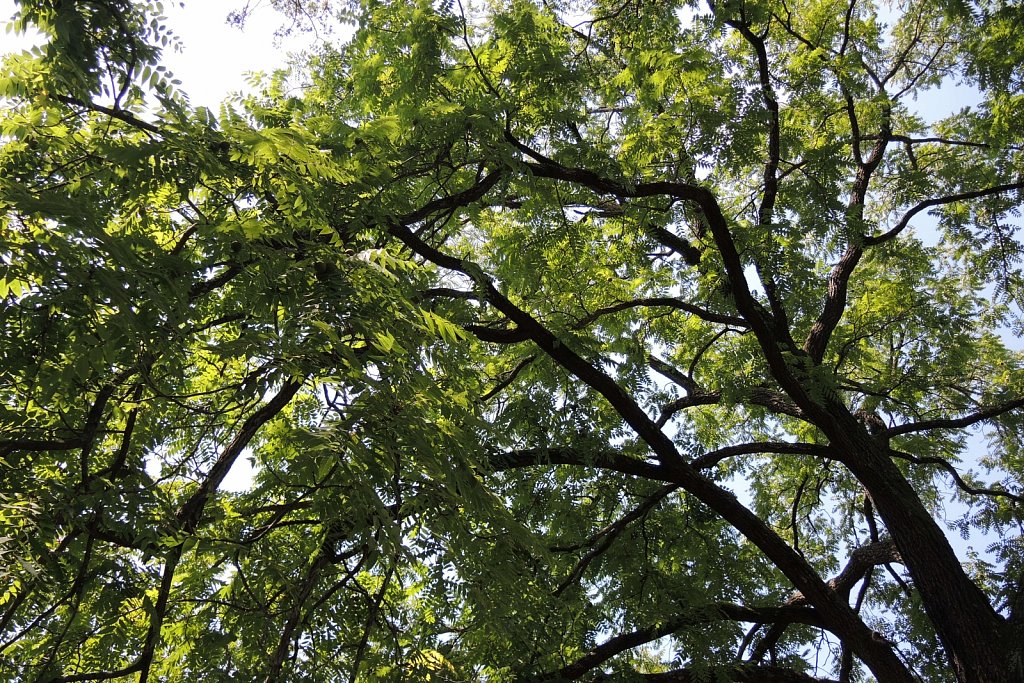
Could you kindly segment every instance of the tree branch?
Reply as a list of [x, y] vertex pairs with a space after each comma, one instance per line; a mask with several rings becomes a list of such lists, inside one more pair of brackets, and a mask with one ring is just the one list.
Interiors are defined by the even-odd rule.
[[[846, 565], [840, 573], [828, 582], [828, 586], [846, 601], [848, 601], [850, 591], [873, 567], [902, 561], [893, 539], [886, 538], [857, 548], [851, 553]], [[780, 622], [773, 625], [752, 651], [749, 662], [757, 662], [763, 659], [765, 655], [781, 638], [789, 624]], [[786, 601], [786, 606], [796, 606], [806, 604], [806, 600], [801, 593], [796, 593]]]
[[768, 665], [737, 664], [714, 668], [710, 673], [706, 668], [699, 670], [688, 668], [653, 674], [640, 674], [640, 680], [652, 683], [702, 683], [709, 680], [719, 680], [716, 675], [725, 677], [734, 683], [839, 683], [833, 680], [817, 678], [783, 667]]
[[662, 467], [643, 460], [634, 459], [612, 450], [600, 451], [586, 451], [570, 447], [554, 447], [517, 450], [491, 454], [487, 463], [487, 472], [501, 472], [507, 470], [538, 466], [569, 465], [610, 470], [636, 477], [656, 481], [669, 481], [670, 474]]
[[[827, 283], [827, 290], [822, 310], [805, 339], [803, 349], [816, 365], [821, 363], [831, 336], [841, 319], [846, 307], [849, 280], [863, 255], [865, 238], [860, 222], [872, 177], [882, 161], [891, 136], [891, 104], [887, 102], [882, 108], [882, 119], [879, 132], [868, 158], [863, 158], [860, 151], [861, 136], [858, 130], [854, 129], [853, 149], [858, 169], [851, 190], [848, 207], [847, 228], [851, 235], [849, 246], [830, 274]], [[852, 99], [848, 99], [852, 125], [856, 119]], [[884, 94], [883, 86], [878, 84], [879, 90]]]
[[516, 366], [506, 373], [506, 376], [490, 389], [485, 392], [479, 399], [480, 403], [485, 403], [512, 384], [522, 371], [538, 357], [531, 354], [522, 359]]
[[138, 118], [127, 111], [117, 108], [112, 108], [90, 102], [87, 102], [74, 97], [59, 95], [53, 95], [54, 99], [66, 105], [79, 107], [91, 111], [104, 114], [110, 117], [121, 121], [134, 127], [156, 135], [164, 136], [164, 132], [157, 126]]
[[785, 622], [806, 624], [821, 627], [822, 623], [813, 609], [798, 606], [776, 607], [749, 607], [732, 603], [713, 603], [688, 610], [683, 614], [659, 626], [641, 629], [614, 637], [597, 646], [571, 664], [557, 671], [536, 677], [539, 681], [577, 680], [606, 661], [628, 650], [661, 638], [688, 627], [721, 621], [733, 621], [763, 623]]
[[677, 484], [670, 484], [663, 487], [650, 496], [642, 503], [621, 518], [604, 528], [586, 541], [584, 545], [591, 547], [579, 560], [570, 574], [557, 588], [553, 594], [558, 597], [570, 586], [577, 581], [592, 561], [609, 549], [619, 535], [633, 522], [644, 517], [658, 504], [665, 498], [672, 493], [680, 489]]
[[999, 489], [983, 488], [975, 487], [967, 483], [951, 463], [941, 457], [925, 457], [917, 456], [901, 451], [892, 449], [891, 454], [895, 457], [920, 465], [935, 465], [949, 474], [960, 489], [972, 495], [983, 495], [993, 497], [1003, 497], [1008, 498], [1018, 503], [1024, 503], [1024, 497]]
[[715, 313], [704, 308], [673, 297], [647, 297], [618, 303], [603, 307], [580, 319], [573, 325], [573, 329], [581, 329], [605, 315], [637, 307], [667, 307], [686, 312], [696, 316], [706, 321], [730, 326], [746, 328], [748, 324], [741, 318]]
[[209, 497], [217, 490], [228, 473], [237, 457], [247, 446], [258, 430], [267, 422], [279, 413], [290, 401], [302, 386], [303, 379], [287, 379], [276, 395], [248, 418], [233, 439], [225, 448], [199, 487], [181, 507], [176, 514], [177, 522], [182, 529], [188, 532], [194, 531], [200, 520], [203, 509]]
[[867, 237], [864, 241], [864, 246], [874, 246], [888, 241], [894, 238], [904, 230], [915, 215], [928, 208], [973, 199], [990, 196], [1007, 192], [1024, 189], [1024, 182], [1015, 182], [972, 191], [965, 192], [932, 199], [921, 202], [908, 211], [893, 228], [882, 234]]
[[[806, 415], [803, 410], [780, 393], [761, 387], [754, 387], [742, 391], [738, 394], [740, 403], [747, 403], [765, 408], [774, 413], [786, 415], [800, 419], [806, 419]], [[722, 392], [701, 392], [674, 400], [662, 408], [657, 422], [658, 426], [664, 426], [674, 413], [687, 408], [705, 405], [714, 405], [720, 403], [722, 399]]]
[[880, 436], [887, 439], [904, 434], [935, 429], [959, 429], [973, 425], [1019, 408], [1024, 407], [1024, 397], [995, 406], [988, 407], [959, 418], [953, 418], [937, 419], [908, 423], [886, 429]]
[[[681, 455], [673, 442], [614, 379], [576, 353], [535, 318], [501, 293], [479, 265], [450, 255], [425, 242], [410, 229], [406, 221], [424, 219], [431, 213], [423, 208], [390, 225], [389, 232], [419, 256], [443, 268], [462, 273], [474, 280], [484, 299], [530, 336], [533, 343], [559, 365], [606, 399], [623, 420], [651, 450], [662, 465], [654, 471], [667, 473], [673, 481], [702, 501], [758, 547], [801, 591], [806, 591], [830, 629], [849, 642], [859, 657], [880, 677], [884, 675], [895, 681], [910, 683], [910, 674], [889, 645], [878, 641], [858, 616], [826, 586], [816, 571], [771, 528], [730, 493], [691, 467]], [[802, 408], [814, 410], [826, 422], [832, 415], [812, 399], [803, 385], [790, 371], [771, 322], [746, 286], [742, 262], [721, 209], [709, 190], [688, 184], [662, 181], [627, 186], [584, 169], [563, 167], [532, 151], [506, 133], [512, 144], [536, 161], [523, 163], [537, 176], [569, 181], [617, 196], [643, 196], [666, 195], [696, 203], [706, 218], [730, 278], [737, 307], [756, 334], [773, 373]], [[451, 208], [459, 197], [472, 201], [485, 193], [481, 181], [464, 191], [430, 204], [440, 208]], [[487, 176], [493, 186], [497, 172]]]
[[761, 453], [807, 455], [818, 457], [829, 457], [832, 453], [830, 447], [818, 444], [794, 442], [758, 442], [724, 447], [704, 454], [691, 461], [691, 465], [698, 470], [704, 470], [713, 467], [725, 459], [742, 455], [757, 454]]

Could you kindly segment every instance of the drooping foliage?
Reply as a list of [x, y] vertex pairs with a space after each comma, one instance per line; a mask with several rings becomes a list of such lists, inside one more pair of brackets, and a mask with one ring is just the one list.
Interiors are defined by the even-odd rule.
[[[0, 93], [0, 675], [14, 681], [571, 681], [1009, 681], [1024, 678], [1023, 426], [1022, 279], [1018, 213], [1024, 181], [1021, 8], [999, 0], [908, 0], [895, 5], [825, 0], [450, 2], [275, 3], [304, 22], [332, 15], [355, 23], [250, 97], [226, 102], [217, 113], [192, 105], [159, 59], [174, 42], [155, 2], [21, 1], [14, 26], [42, 31], [44, 46], [4, 58]], [[960, 83], [978, 102], [936, 119], [920, 103], [937, 87]], [[958, 558], [958, 532], [985, 552]]]

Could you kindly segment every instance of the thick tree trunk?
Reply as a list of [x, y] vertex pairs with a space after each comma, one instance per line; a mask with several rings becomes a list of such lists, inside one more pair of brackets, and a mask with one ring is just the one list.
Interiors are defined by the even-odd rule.
[[947, 652], [958, 680], [964, 683], [1017, 681], [1005, 659], [1006, 622], [995, 611], [984, 594], [965, 573], [945, 534], [926, 509], [916, 492], [890, 458], [888, 447], [872, 436], [846, 408], [836, 406], [830, 411], [835, 421], [830, 425], [821, 425], [833, 444], [844, 453], [843, 462], [864, 485], [895, 543], [921, 597], [925, 609]]

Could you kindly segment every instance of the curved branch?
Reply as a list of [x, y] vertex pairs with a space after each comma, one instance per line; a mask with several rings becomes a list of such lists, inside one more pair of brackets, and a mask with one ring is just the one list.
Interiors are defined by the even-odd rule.
[[789, 331], [777, 331], [774, 319], [752, 294], [744, 272], [744, 265], [727, 220], [713, 193], [701, 186], [675, 181], [655, 181], [635, 184], [617, 181], [582, 168], [564, 166], [547, 158], [523, 144], [507, 133], [508, 141], [534, 161], [524, 161], [523, 165], [535, 176], [577, 184], [598, 193], [608, 194], [618, 197], [640, 197], [665, 196], [694, 204], [701, 213], [719, 251], [736, 308], [758, 339], [772, 373], [803, 409], [812, 410], [824, 420], [831, 418], [809, 394], [788, 366], [782, 343]]
[[422, 207], [399, 218], [397, 222], [405, 227], [426, 219], [435, 213], [447, 211], [468, 205], [480, 199], [497, 184], [503, 175], [501, 171], [494, 171], [485, 175], [468, 188], [460, 192], [438, 198], [429, 202]]
[[696, 316], [705, 321], [744, 328], [749, 325], [741, 318], [715, 313], [704, 308], [673, 297], [647, 297], [618, 303], [597, 309], [592, 313], [580, 319], [573, 325], [573, 329], [581, 329], [605, 315], [637, 307], [667, 307], [686, 312]]
[[1024, 407], [1024, 397], [998, 405], [985, 408], [968, 415], [958, 418], [937, 419], [908, 423], [889, 428], [880, 434], [881, 437], [887, 439], [904, 434], [935, 429], [959, 429], [973, 425], [1019, 408]]
[[632, 458], [613, 450], [599, 451], [586, 451], [570, 447], [554, 447], [517, 450], [491, 454], [487, 463], [487, 471], [493, 473], [529, 467], [557, 465], [569, 465], [610, 470], [645, 479], [656, 481], [670, 481], [670, 473], [660, 466], [645, 461]]
[[677, 484], [670, 484], [663, 487], [647, 498], [644, 502], [616, 521], [602, 529], [596, 534], [587, 540], [582, 546], [590, 548], [579, 560], [568, 577], [561, 583], [553, 593], [556, 597], [560, 595], [570, 586], [575, 583], [592, 562], [611, 547], [617, 537], [633, 522], [644, 517], [665, 498], [672, 493], [680, 489]]
[[[893, 540], [886, 538], [854, 549], [842, 571], [827, 583], [830, 588], [847, 601], [854, 585], [868, 574], [875, 566], [882, 565], [888, 566], [894, 562], [902, 562], [899, 552]], [[775, 623], [752, 651], [749, 662], [759, 662], [766, 654], [781, 638], [789, 624], [783, 623]], [[787, 600], [786, 606], [804, 605], [807, 601], [802, 594], [796, 593]]]
[[891, 449], [891, 455], [918, 465], [924, 465], [928, 464], [937, 466], [951, 476], [958, 488], [972, 495], [983, 495], [993, 497], [1003, 497], [1008, 498], [1018, 503], [1024, 503], [1024, 497], [999, 489], [983, 488], [975, 487], [967, 483], [951, 463], [941, 457], [928, 457], [916, 456], [902, 451]]
[[132, 114], [120, 108], [112, 108], [86, 101], [73, 97], [61, 95], [53, 95], [54, 99], [66, 105], [79, 107], [91, 111], [104, 114], [110, 117], [121, 121], [131, 126], [145, 131], [152, 134], [163, 136], [165, 135], [161, 128], [153, 124], [138, 118]]
[[932, 207], [994, 195], [1012, 191], [1024, 189], [1024, 182], [1015, 182], [991, 187], [978, 190], [949, 195], [920, 202], [906, 213], [892, 229], [884, 233], [867, 237], [864, 241], [864, 246], [874, 246], [888, 241], [894, 238], [904, 230], [914, 216], [924, 210]]
[[722, 621], [732, 621], [762, 623], [798, 623], [821, 627], [822, 623], [813, 609], [797, 606], [775, 607], [752, 607], [731, 603], [715, 603], [688, 610], [683, 614], [659, 626], [641, 629], [614, 637], [597, 646], [571, 664], [557, 671], [537, 677], [539, 681], [577, 680], [604, 662], [628, 650], [661, 638], [691, 626]]
[[901, 563], [902, 559], [896, 546], [891, 538], [883, 538], [882, 540], [864, 545], [857, 548], [851, 553], [846, 565], [840, 573], [828, 582], [829, 586], [847, 600], [853, 587], [859, 581], [872, 569], [876, 566], [894, 563]]
[[641, 674], [640, 679], [654, 683], [701, 683], [708, 680], [720, 680], [714, 677], [716, 673], [726, 676], [726, 680], [736, 683], [839, 683], [831, 679], [821, 679], [784, 667], [769, 665], [736, 664], [717, 668], [710, 672], [706, 669], [697, 670], [686, 668], [654, 674]]
[[742, 455], [771, 453], [769, 454], [784, 454], [807, 455], [818, 457], [829, 457], [833, 451], [827, 446], [816, 444], [797, 442], [761, 442], [736, 445], [721, 448], [704, 454], [691, 461], [691, 465], [698, 470], [709, 469], [725, 459]]
[[[801, 408], [781, 394], [772, 390], [760, 387], [753, 387], [739, 393], [739, 403], [747, 403], [765, 408], [774, 413], [786, 415], [800, 419], [806, 419], [806, 414]], [[722, 399], [722, 392], [700, 392], [674, 400], [662, 408], [657, 422], [658, 426], [664, 426], [672, 415], [684, 409], [704, 405], [714, 405], [720, 403]]]
[[538, 357], [532, 354], [523, 358], [516, 366], [506, 373], [506, 376], [500, 380], [497, 384], [485, 392], [479, 399], [480, 403], [485, 403], [498, 394], [514, 382], [520, 373]]

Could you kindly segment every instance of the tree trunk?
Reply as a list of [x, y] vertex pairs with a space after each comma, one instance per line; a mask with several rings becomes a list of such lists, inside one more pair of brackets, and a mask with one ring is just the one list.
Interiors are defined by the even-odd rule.
[[925, 609], [949, 657], [958, 680], [966, 683], [1011, 681], [1016, 679], [1007, 664], [1003, 647], [1007, 634], [1005, 620], [996, 613], [985, 595], [965, 573], [945, 534], [926, 509], [914, 489], [889, 457], [889, 449], [866, 430], [847, 409], [832, 405], [833, 424], [821, 426], [833, 444], [843, 452], [843, 462], [866, 488], [896, 545], [920, 595]]

